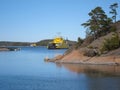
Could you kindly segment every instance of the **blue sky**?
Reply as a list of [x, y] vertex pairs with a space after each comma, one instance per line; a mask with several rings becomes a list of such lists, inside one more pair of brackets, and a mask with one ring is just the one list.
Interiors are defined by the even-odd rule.
[[[59, 31], [63, 37], [72, 40], [77, 40], [78, 37], [84, 38], [85, 36], [85, 28], [84, 28], [80, 25], [89, 19], [88, 13], [89, 13], [91, 9], [93, 9], [98, 6], [100, 6], [105, 10], [108, 15], [109, 11], [109, 6], [114, 3], [117, 2], [119, 5], [118, 12], [120, 12], [120, 5], [119, 0], [0, 0], [0, 41], [15, 41], [32, 42], [36, 42], [45, 39], [50, 39], [55, 37]], [[117, 19], [120, 20], [120, 13]]]

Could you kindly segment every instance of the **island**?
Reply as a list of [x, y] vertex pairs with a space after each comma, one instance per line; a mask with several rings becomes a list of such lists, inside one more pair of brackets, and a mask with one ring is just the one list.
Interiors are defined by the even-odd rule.
[[86, 64], [90, 64], [95, 65], [93, 64], [102, 65], [120, 65], [120, 20], [117, 21], [116, 18], [117, 14], [116, 8], [117, 10], [118, 5], [119, 4], [115, 3], [110, 6], [110, 14], [112, 14], [112, 18], [108, 16], [102, 8], [103, 7], [97, 7], [90, 11], [88, 14], [90, 17], [90, 19], [84, 23], [80, 24], [86, 28], [86, 37], [85, 39], [81, 39], [79, 36], [77, 43], [74, 46], [70, 47], [69, 48], [63, 55], [59, 55], [53, 58], [45, 58], [45, 61], [49, 62], [62, 63]]
[[[79, 47], [78, 43], [75, 45], [69, 48], [63, 55], [59, 55], [53, 58], [45, 58], [45, 61], [50, 62], [60, 63], [64, 63], [81, 64], [90, 64], [95, 65], [93, 64], [102, 65], [120, 65], [120, 21], [118, 22], [117, 23], [117, 28], [116, 32], [111, 32], [106, 35], [100, 37], [96, 39], [91, 42], [89, 41], [90, 37], [85, 39], [81, 45]], [[108, 50], [104, 47], [106, 43], [105, 41], [107, 40], [112, 41], [113, 38], [114, 39], [116, 39], [114, 40], [113, 41], [113, 42], [109, 43], [111, 42], [108, 42], [108, 46], [106, 46], [112, 48], [113, 47], [114, 47], [116, 48], [112, 50]], [[115, 38], [118, 37], [119, 41], [118, 44], [119, 42], [118, 46], [119, 47], [115, 46], [116, 42], [117, 39]], [[112, 45], [115, 45], [111, 47], [110, 46], [111, 44], [112, 43], [115, 43]], [[116, 36], [117, 34], [118, 36]], [[101, 48], [102, 46], [103, 48]], [[103, 50], [104, 48], [105, 50]]]

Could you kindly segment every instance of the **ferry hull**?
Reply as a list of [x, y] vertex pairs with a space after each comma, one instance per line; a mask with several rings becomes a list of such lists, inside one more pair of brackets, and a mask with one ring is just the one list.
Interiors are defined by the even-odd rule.
[[68, 49], [68, 45], [66, 44], [59, 44], [61, 45], [57, 44], [50, 44], [46, 47], [49, 49]]

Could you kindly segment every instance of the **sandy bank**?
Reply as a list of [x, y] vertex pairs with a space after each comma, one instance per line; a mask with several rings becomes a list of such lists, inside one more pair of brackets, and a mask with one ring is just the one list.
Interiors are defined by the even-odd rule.
[[47, 61], [58, 63], [67, 63], [82, 64], [89, 64], [104, 65], [120, 65], [120, 55], [112, 55], [102, 56], [88, 57], [83, 55], [83, 53], [77, 50], [75, 50], [70, 53], [66, 55], [59, 55], [52, 59], [48, 59]]

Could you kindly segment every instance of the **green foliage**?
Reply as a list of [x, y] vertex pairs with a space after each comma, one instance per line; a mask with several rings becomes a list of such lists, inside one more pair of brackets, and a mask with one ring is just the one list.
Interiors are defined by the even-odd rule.
[[90, 30], [88, 28], [85, 32], [86, 34], [86, 38], [92, 36], [92, 34]]
[[120, 47], [120, 41], [119, 37], [117, 33], [115, 33], [111, 36], [113, 37], [109, 39], [105, 39], [105, 42], [103, 44], [103, 48], [102, 46], [101, 52], [108, 51], [116, 49]]
[[110, 14], [112, 14], [112, 18], [109, 18], [101, 7], [97, 7], [89, 12], [88, 14], [90, 17], [90, 19], [86, 22], [81, 25], [83, 26], [88, 29], [86, 31], [86, 36], [93, 36], [95, 40], [96, 39], [100, 37], [109, 33], [110, 32], [115, 32], [116, 31], [116, 27], [114, 26], [112, 26], [114, 20], [114, 22], [116, 22], [116, 18], [117, 14], [118, 3], [113, 3], [115, 4], [110, 5], [110, 10], [111, 8]]
[[52, 42], [52, 39], [47, 39], [49, 40], [42, 40], [36, 43], [37, 46], [47, 46], [49, 42]]
[[95, 48], [93, 46], [88, 46], [87, 48], [91, 49]]
[[78, 45], [81, 45], [83, 42], [83, 38], [82, 40], [79, 36], [78, 38], [78, 42], [77, 40]]
[[76, 49], [79, 47], [80, 47], [84, 40], [79, 37], [78, 36], [78, 40], [75, 46], [75, 50]]
[[115, 32], [117, 30], [116, 27], [117, 26], [112, 26], [110, 29], [111, 32]]
[[117, 10], [116, 10], [118, 7], [118, 3], [113, 3], [115, 4], [110, 5], [110, 10], [111, 8], [110, 14], [114, 15], [112, 17], [112, 18], [116, 24], [116, 22]]
[[0, 46], [30, 46], [30, 43], [28, 42], [13, 42], [5, 41], [1, 41], [0, 44]]
[[92, 34], [93, 37], [94, 35], [94, 39], [95, 39], [101, 36], [102, 35], [108, 34], [106, 33], [109, 32], [110, 26], [112, 22], [113, 21], [109, 18], [107, 16], [104, 11], [101, 7], [96, 7], [95, 9], [91, 10], [91, 13], [90, 11], [88, 15], [90, 16], [90, 19], [86, 22], [81, 25], [84, 26], [86, 29], [87, 27], [86, 35], [87, 33], [87, 36]]

